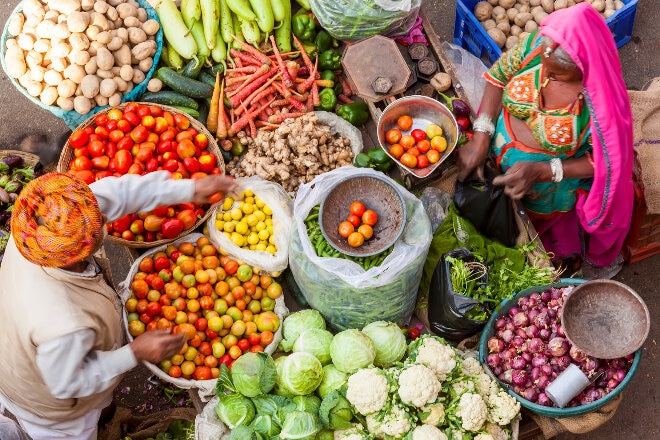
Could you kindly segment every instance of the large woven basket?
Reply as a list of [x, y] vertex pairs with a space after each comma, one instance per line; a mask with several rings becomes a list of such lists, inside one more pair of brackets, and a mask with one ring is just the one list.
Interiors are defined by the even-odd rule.
[[[143, 105], [155, 106], [174, 114], [181, 114], [187, 117], [191, 124], [197, 131], [206, 135], [208, 139], [208, 145], [207, 150], [217, 157], [217, 166], [225, 173], [225, 164], [219, 147], [214, 137], [206, 128], [203, 124], [183, 112], [169, 106], [151, 103], [138, 103]], [[212, 209], [208, 206], [205, 211], [205, 215], [197, 221], [193, 227], [185, 230], [177, 237], [147, 242], [130, 241], [108, 235], [106, 239], [119, 245], [135, 248], [151, 248], [172, 242], [178, 238], [189, 234], [205, 223], [212, 213]], [[70, 162], [75, 156], [73, 148], [67, 140], [62, 150], [57, 166], [57, 170], [61, 172], [67, 172]], [[79, 126], [75, 129], [83, 129], [93, 124], [95, 115], [92, 115]], [[121, 109], [125, 107], [126, 103], [114, 108]], [[103, 112], [108, 112], [113, 108], [105, 108]]]

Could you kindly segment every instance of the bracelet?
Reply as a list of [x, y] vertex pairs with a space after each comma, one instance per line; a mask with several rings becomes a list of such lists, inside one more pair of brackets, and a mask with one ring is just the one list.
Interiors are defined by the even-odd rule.
[[485, 133], [491, 137], [492, 137], [495, 132], [495, 127], [493, 122], [489, 116], [485, 114], [480, 114], [476, 119], [473, 124], [473, 132], [481, 132]]
[[557, 158], [554, 158], [550, 160], [550, 165], [552, 173], [552, 181], [556, 183], [562, 182], [563, 178], [563, 165], [561, 159]]

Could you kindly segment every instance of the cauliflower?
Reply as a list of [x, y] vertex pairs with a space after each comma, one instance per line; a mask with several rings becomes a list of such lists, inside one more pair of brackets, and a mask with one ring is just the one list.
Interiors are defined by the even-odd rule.
[[443, 404], [441, 402], [437, 402], [425, 406], [418, 411], [418, 416], [421, 423], [430, 425], [439, 426], [444, 422], [445, 418], [445, 413]]
[[418, 364], [412, 364], [401, 372], [398, 379], [398, 383], [399, 387], [398, 392], [402, 402], [406, 404], [411, 404], [419, 408], [436, 400], [441, 387], [441, 385], [433, 371], [424, 365]]
[[463, 359], [461, 363], [461, 370], [464, 375], [471, 376], [477, 376], [484, 372], [483, 371], [482, 367], [479, 361], [475, 357], [469, 356]]
[[515, 398], [511, 396], [504, 390], [500, 389], [495, 393], [491, 393], [488, 398], [488, 420], [493, 423], [501, 425], [507, 425], [520, 413], [520, 403]]
[[488, 414], [487, 406], [482, 397], [478, 394], [466, 392], [467, 393], [462, 394], [458, 403], [458, 409], [456, 413], [461, 419], [462, 423], [462, 427], [464, 430], [476, 432], [482, 427], [487, 418]]
[[384, 414], [371, 414], [366, 417], [366, 421], [369, 433], [374, 434], [376, 437], [381, 438], [386, 435], [399, 439], [406, 435], [412, 428], [413, 424], [410, 417], [405, 410], [405, 409], [398, 405], [393, 405], [391, 409]]
[[335, 430], [333, 433], [334, 440], [361, 440], [368, 439], [371, 437], [363, 431], [362, 425], [356, 424], [351, 428], [339, 430]]
[[487, 421], [484, 426], [487, 433], [495, 440], [509, 440], [510, 436], [503, 428], [498, 425], [491, 423]]
[[384, 407], [388, 397], [388, 382], [384, 372], [377, 368], [366, 368], [359, 370], [350, 376], [347, 381], [348, 385], [346, 396], [347, 400], [351, 403], [360, 414], [365, 415], [379, 411]]
[[492, 436], [489, 434], [483, 433], [479, 433], [481, 434], [477, 434], [473, 439], [474, 440], [494, 440]]
[[441, 431], [437, 427], [430, 425], [420, 425], [415, 428], [412, 433], [412, 440], [448, 440], [447, 436]]
[[457, 365], [457, 356], [454, 348], [448, 345], [440, 338], [428, 335], [423, 335], [415, 341], [411, 347], [409, 355], [409, 360], [413, 363], [423, 364], [433, 370], [439, 380], [444, 381]]
[[475, 382], [467, 380], [469, 381], [461, 381], [455, 382], [451, 384], [454, 395], [459, 396], [465, 392], [475, 392]]
[[482, 372], [477, 376], [473, 380], [475, 386], [475, 390], [488, 404], [490, 395], [496, 395], [501, 389], [499, 385], [493, 380], [486, 373]]

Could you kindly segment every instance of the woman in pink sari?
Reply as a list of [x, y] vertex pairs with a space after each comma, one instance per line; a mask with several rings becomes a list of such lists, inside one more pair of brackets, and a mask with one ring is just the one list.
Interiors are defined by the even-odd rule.
[[493, 157], [503, 174], [494, 180], [494, 184], [503, 185], [507, 194], [521, 201], [539, 234], [546, 250], [560, 260], [578, 257], [582, 259], [582, 276], [588, 279], [613, 277], [622, 267], [623, 260], [619, 254], [629, 229], [633, 198], [632, 173], [633, 154], [632, 135], [632, 115], [615, 43], [605, 22], [589, 3], [581, 3], [549, 15], [541, 24], [540, 30], [523, 39], [520, 44], [501, 56], [485, 75], [487, 85], [474, 126], [474, 138], [458, 151], [459, 181], [475, 172], [480, 173], [488, 153]]

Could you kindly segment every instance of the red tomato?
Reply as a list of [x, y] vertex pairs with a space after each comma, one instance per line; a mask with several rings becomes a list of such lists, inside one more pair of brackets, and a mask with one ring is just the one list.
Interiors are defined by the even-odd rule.
[[361, 217], [365, 211], [366, 209], [365, 205], [360, 201], [355, 201], [353, 202], [352, 202], [349, 208], [350, 212], [355, 215], [359, 217]]
[[99, 136], [102, 139], [107, 139], [109, 136], [109, 131], [106, 127], [102, 126], [97, 126], [95, 129], [95, 134]]
[[122, 175], [127, 173], [129, 169], [133, 162], [133, 158], [130, 151], [125, 150], [121, 149], [114, 155], [114, 162], [118, 173], [122, 174]]
[[354, 214], [350, 214], [347, 219], [347, 221], [357, 228], [361, 223], [361, 218], [358, 216]]
[[190, 173], [195, 173], [199, 171], [200, 169], [200, 162], [194, 157], [187, 157], [183, 159], [183, 164], [186, 170]]
[[256, 333], [253, 333], [248, 336], [248, 340], [251, 346], [252, 345], [256, 345], [260, 344], [261, 340], [261, 338], [260, 334]]
[[130, 166], [126, 174], [135, 174], [140, 175], [144, 173], [144, 170], [143, 165], [137, 162], [133, 162]]
[[104, 126], [108, 123], [109, 119], [108, 115], [104, 113], [98, 113], [94, 118], [94, 124], [97, 126]]
[[130, 134], [131, 140], [132, 138], [134, 142], [138, 143], [145, 142], [147, 139], [149, 133], [148, 132], [147, 128], [141, 125], [138, 125], [131, 130]]
[[80, 156], [88, 157], [89, 155], [89, 149], [86, 147], [81, 147], [83, 148], [74, 149], [74, 157], [82, 157]]
[[247, 338], [242, 338], [237, 342], [237, 346], [243, 351], [248, 350], [250, 346], [250, 344]]
[[151, 112], [148, 105], [140, 105], [137, 109], [137, 114], [140, 118], [144, 118], [146, 116], [151, 116]]
[[88, 146], [89, 152], [92, 157], [99, 157], [105, 155], [105, 146], [102, 140], [93, 140], [89, 142]]
[[99, 170], [107, 170], [109, 165], [110, 160], [109, 157], [105, 156], [102, 156], [98, 157], [93, 157], [91, 160], [93, 168]]
[[115, 143], [119, 142], [124, 136], [124, 132], [118, 129], [113, 129], [115, 130], [110, 131], [108, 136], [110, 141], [114, 142]]
[[177, 170], [179, 166], [179, 162], [175, 159], [168, 159], [163, 165], [163, 169], [164, 169], [173, 173]]
[[130, 132], [132, 127], [130, 123], [124, 119], [120, 119], [122, 120], [117, 121], [117, 128], [126, 134]]
[[198, 160], [200, 164], [200, 171], [207, 173], [211, 173], [217, 162], [217, 159], [215, 155], [209, 153], [205, 153], [200, 156]]
[[417, 168], [424, 168], [428, 166], [429, 165], [429, 161], [426, 155], [421, 155], [417, 157]]
[[183, 221], [177, 218], [168, 218], [162, 222], [161, 227], [162, 233], [165, 238], [174, 238], [178, 236], [183, 231], [184, 227]]
[[89, 134], [83, 130], [78, 129], [73, 132], [69, 137], [69, 142], [73, 148], [80, 148], [85, 147], [89, 140]]
[[388, 143], [393, 144], [397, 143], [401, 140], [402, 134], [400, 130], [395, 128], [388, 130], [385, 134], [385, 138]]
[[194, 226], [197, 220], [195, 212], [191, 209], [187, 209], [182, 211], [177, 214], [177, 218], [183, 222], [184, 229], [188, 229]]
[[125, 216], [115, 220], [111, 223], [113, 230], [118, 232], [122, 232], [128, 229], [131, 223], [131, 218], [129, 214]]
[[462, 131], [466, 131], [470, 128], [471, 122], [469, 118], [464, 116], [458, 116], [457, 118], [456, 116], [456, 121], [459, 127]]
[[190, 121], [186, 116], [182, 114], [177, 113], [173, 115], [174, 124], [179, 128], [179, 129], [184, 130], [188, 129], [190, 126]]
[[413, 129], [411, 133], [412, 137], [414, 138], [416, 142], [426, 139], [427, 136], [426, 135], [425, 131], [420, 129]]
[[415, 327], [410, 327], [408, 331], [408, 336], [413, 340], [417, 339], [420, 335], [420, 331]]
[[82, 170], [78, 171], [74, 171], [74, 176], [78, 178], [88, 184], [89, 184], [93, 183], [96, 179], [94, 173], [90, 170]]
[[134, 144], [134, 143], [131, 137], [127, 136], [126, 136], [122, 138], [117, 142], [117, 149], [120, 150], [131, 150]]
[[123, 119], [127, 121], [130, 125], [134, 127], [139, 125], [140, 121], [140, 117], [135, 113], [131, 111], [126, 111], [126, 109], [124, 109]]
[[90, 170], [92, 169], [92, 163], [91, 161], [88, 157], [82, 156], [78, 157], [76, 157], [73, 161], [71, 168], [71, 169], [75, 171]]
[[372, 226], [376, 224], [378, 220], [378, 216], [376, 212], [372, 210], [369, 209], [364, 212], [362, 216], [362, 222], [368, 225]]

